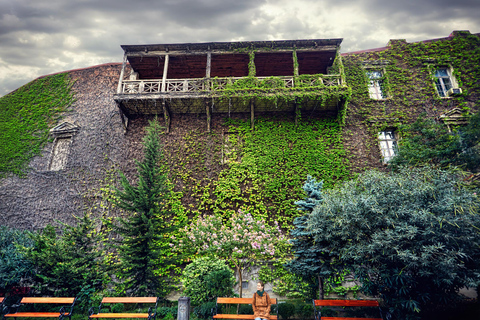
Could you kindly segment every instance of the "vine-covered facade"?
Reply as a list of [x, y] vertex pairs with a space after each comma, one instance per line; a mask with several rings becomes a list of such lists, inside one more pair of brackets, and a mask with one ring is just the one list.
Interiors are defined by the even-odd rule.
[[[385, 162], [394, 155], [396, 139], [401, 138], [400, 125], [413, 122], [422, 114], [452, 126], [461, 125], [467, 114], [478, 112], [480, 95], [480, 36], [459, 30], [446, 38], [409, 43], [403, 40], [391, 40], [386, 47], [351, 53], [340, 53], [341, 39], [131, 46], [122, 46], [125, 54], [122, 62], [66, 72], [68, 82], [38, 80], [0, 99], [0, 106], [20, 104], [14, 99], [20, 92], [27, 102], [22, 104], [22, 111], [40, 105], [39, 94], [28, 94], [36, 82], [46, 83], [43, 91], [74, 95], [65, 106], [61, 120], [50, 120], [49, 128], [41, 128], [45, 141], [40, 152], [27, 161], [29, 168], [20, 179], [17, 169], [6, 172], [0, 183], [0, 223], [24, 229], [37, 229], [57, 220], [72, 224], [85, 211], [104, 218], [122, 213], [109, 202], [118, 183], [119, 169], [132, 179], [135, 170], [134, 159], [142, 159], [141, 142], [147, 121], [155, 117], [166, 127], [161, 139], [164, 147], [165, 167], [169, 174], [173, 195], [169, 204], [178, 216], [193, 218], [201, 214], [219, 214], [227, 216], [240, 209], [271, 221], [276, 219], [286, 229], [291, 228], [293, 217], [300, 215], [293, 202], [304, 197], [302, 186], [308, 174], [324, 182], [324, 187], [329, 188], [369, 168], [385, 169]], [[11, 149], [15, 149], [15, 137], [9, 137], [13, 142]], [[26, 132], [35, 132], [32, 126]]]

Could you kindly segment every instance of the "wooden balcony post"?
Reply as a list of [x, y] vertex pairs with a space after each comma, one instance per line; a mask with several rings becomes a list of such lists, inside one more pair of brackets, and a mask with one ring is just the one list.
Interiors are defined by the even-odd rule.
[[165, 56], [164, 70], [163, 72], [162, 83], [161, 92], [165, 92], [166, 87], [166, 83], [168, 68], [169, 59], [169, 55], [168, 54], [166, 55]]
[[125, 52], [123, 60], [122, 67], [119, 79], [119, 81], [117, 89], [117, 94], [121, 94], [123, 91], [123, 81], [126, 64], [127, 60], [127, 56], [126, 52]]

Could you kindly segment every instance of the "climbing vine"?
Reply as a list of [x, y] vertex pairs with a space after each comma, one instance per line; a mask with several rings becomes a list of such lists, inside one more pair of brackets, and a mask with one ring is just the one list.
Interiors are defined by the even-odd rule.
[[289, 229], [293, 218], [298, 214], [293, 202], [302, 197], [303, 192], [301, 187], [308, 174], [325, 181], [325, 187], [330, 188], [338, 182], [350, 178], [349, 166], [343, 145], [342, 129], [335, 118], [303, 121], [296, 125], [291, 119], [256, 118], [255, 131], [247, 120], [235, 119], [226, 120], [227, 132], [223, 135], [191, 131], [183, 137], [182, 143], [166, 146], [166, 159], [169, 159], [171, 175], [181, 197], [182, 205], [177, 205], [177, 210], [187, 213], [191, 218], [203, 214], [219, 214], [227, 218], [239, 209], [249, 212], [254, 216], [263, 218], [270, 222], [277, 220], [283, 228]]
[[49, 131], [60, 119], [62, 112], [66, 111], [75, 98], [71, 89], [72, 84], [67, 74], [60, 74], [38, 79], [5, 96], [0, 98], [0, 142], [0, 178], [13, 174], [25, 177], [29, 162], [34, 156], [39, 155], [49, 139]]

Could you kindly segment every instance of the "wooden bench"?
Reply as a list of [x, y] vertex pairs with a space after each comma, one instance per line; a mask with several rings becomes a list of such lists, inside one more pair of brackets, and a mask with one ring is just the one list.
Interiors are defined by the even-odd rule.
[[[318, 320], [356, 320], [360, 319], [367, 320], [382, 320], [382, 311], [380, 308], [378, 301], [374, 300], [313, 300], [314, 311], [315, 319]], [[327, 307], [325, 306], [334, 307], [375, 307], [379, 308], [380, 316], [379, 318], [363, 318], [341, 317], [326, 317], [321, 315], [321, 307]]]
[[[253, 314], [247, 315], [249, 314], [217, 314], [219, 304], [252, 304], [254, 298], [217, 298], [216, 306], [213, 313], [213, 319], [255, 319]], [[272, 305], [277, 304], [277, 298], [270, 298]], [[276, 320], [278, 319], [277, 315], [270, 315], [270, 320]]]
[[[25, 297], [21, 299], [20, 303], [15, 304], [9, 307], [7, 312], [3, 315], [2, 319], [9, 318], [20, 318], [24, 317], [45, 318], [57, 318], [61, 320], [67, 317], [71, 320], [71, 318], [76, 300], [76, 298], [66, 297]], [[22, 309], [27, 305], [31, 304], [59, 304], [64, 305], [60, 307], [59, 312], [18, 312]]]
[[[94, 307], [90, 308], [89, 313], [89, 319], [102, 318], [144, 318], [150, 320], [156, 318], [157, 312], [157, 307], [159, 298], [155, 297], [104, 297], [98, 307]], [[150, 307], [147, 313], [115, 313], [111, 312], [109, 313], [101, 312], [102, 308], [108, 307], [110, 310], [112, 305], [121, 303], [123, 304], [140, 303], [155, 304], [154, 307]], [[97, 311], [95, 314], [95, 309]], [[104, 305], [107, 304], [107, 306]]]

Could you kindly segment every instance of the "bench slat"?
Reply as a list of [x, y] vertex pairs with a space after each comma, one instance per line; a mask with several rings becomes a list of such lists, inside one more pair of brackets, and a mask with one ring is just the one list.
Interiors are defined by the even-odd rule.
[[355, 318], [337, 317], [323, 317], [322, 315], [321, 319], [324, 320], [384, 320], [381, 318]]
[[157, 297], [104, 297], [102, 300], [102, 304], [105, 303], [156, 303], [157, 301]]
[[378, 301], [374, 300], [314, 300], [315, 307], [316, 306], [354, 306], [359, 307], [363, 306], [368, 307], [378, 307], [379, 305]]
[[[220, 297], [218, 298], [217, 299], [217, 304], [252, 304], [253, 300], [253, 298], [226, 298]], [[270, 299], [272, 304], [277, 304], [277, 300], [276, 298], [272, 298]]]
[[[254, 316], [255, 315], [246, 315], [228, 314], [218, 314], [213, 316], [214, 319], [255, 319]], [[279, 318], [275, 315], [271, 315], [270, 318], [270, 320], [275, 320]]]
[[[5, 314], [4, 317], [54, 317], [58, 318], [61, 314], [57, 312], [20, 312], [16, 313], [10, 314]], [[64, 316], [69, 316], [69, 313], [65, 313]]]
[[4, 297], [0, 297], [0, 303], [2, 303], [4, 299]]
[[22, 298], [21, 303], [48, 303], [67, 304], [71, 304], [74, 302], [75, 298], [67, 297], [26, 297]]
[[98, 313], [100, 314], [95, 314], [90, 316], [90, 318], [148, 318], [150, 314], [146, 313]]

